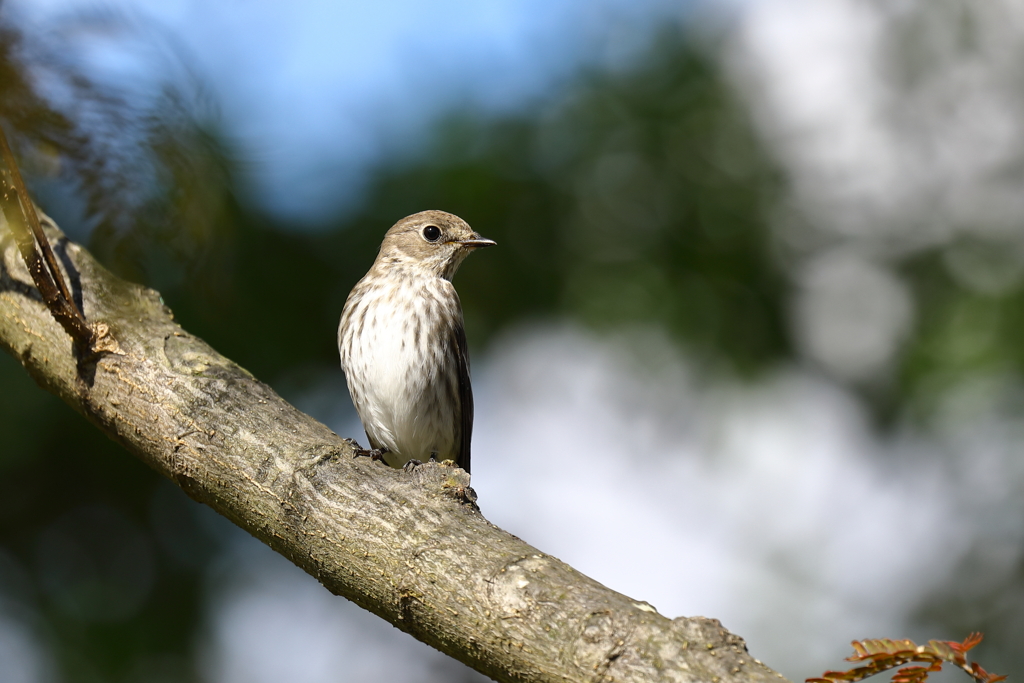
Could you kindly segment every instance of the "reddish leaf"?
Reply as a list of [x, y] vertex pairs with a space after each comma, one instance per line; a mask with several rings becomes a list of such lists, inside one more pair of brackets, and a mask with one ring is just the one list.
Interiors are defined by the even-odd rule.
[[861, 641], [851, 641], [856, 654], [847, 658], [847, 661], [856, 661], [873, 657], [880, 654], [885, 655], [894, 655], [916, 650], [916, 644], [909, 640], [904, 640], [894, 641], [890, 639], [870, 639]]
[[927, 646], [923, 646], [923, 651], [934, 653], [943, 660], [952, 662], [963, 663], [963, 655], [960, 644], [953, 641], [946, 641], [930, 640]]
[[932, 662], [929, 666], [925, 667], [921, 666], [906, 667], [898, 670], [892, 679], [892, 683], [922, 683], [927, 680], [928, 674], [930, 672], [940, 671], [942, 666], [941, 662]]
[[990, 674], [979, 664], [975, 662], [971, 662], [971, 672], [975, 679], [983, 683], [996, 683], [1007, 679], [1007, 675], [1002, 675]]
[[979, 632], [973, 632], [960, 644], [952, 642], [948, 643], [955, 649], [956, 649], [962, 653], [965, 653], [977, 646], [983, 639], [983, 634]]
[[852, 683], [910, 662], [919, 662], [929, 666], [912, 666], [899, 669], [892, 678], [892, 683], [925, 683], [930, 672], [940, 671], [944, 662], [949, 662], [961, 668], [975, 679], [976, 683], [995, 683], [1006, 680], [1006, 676], [987, 673], [978, 663], [967, 664], [965, 654], [982, 641], [982, 633], [971, 633], [963, 642], [930, 640], [927, 645], [919, 646], [910, 640], [872, 639], [850, 642], [855, 652], [847, 661], [868, 661], [865, 665], [846, 671], [826, 671], [821, 678], [809, 678], [806, 683]]

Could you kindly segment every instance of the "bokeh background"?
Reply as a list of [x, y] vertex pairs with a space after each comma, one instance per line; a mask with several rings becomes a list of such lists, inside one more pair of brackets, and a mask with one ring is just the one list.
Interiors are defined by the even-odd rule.
[[[158, 289], [184, 325], [343, 435], [362, 437], [336, 360], [335, 328], [347, 291], [370, 265], [383, 232], [398, 218], [427, 207], [453, 211], [500, 245], [470, 258], [456, 279], [466, 312], [477, 400], [473, 483], [487, 518], [619, 591], [650, 602], [665, 614], [714, 616], [746, 639], [752, 654], [797, 680], [842, 666], [851, 638], [961, 638], [978, 629], [987, 636], [976, 659], [1001, 674], [1024, 670], [1024, 5], [1011, 0], [653, 0], [304, 2], [160, 0], [6, 0], [0, 7], [0, 111], [40, 205], [115, 272]], [[0, 677], [3, 683], [470, 681], [481, 677], [343, 600], [119, 450], [4, 356], [0, 358]]]

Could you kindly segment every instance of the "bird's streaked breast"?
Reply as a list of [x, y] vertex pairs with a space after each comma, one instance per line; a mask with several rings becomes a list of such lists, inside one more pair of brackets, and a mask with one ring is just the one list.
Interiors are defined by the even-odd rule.
[[453, 287], [449, 282], [435, 278], [380, 278], [370, 287], [361, 280], [350, 296], [343, 313], [339, 334], [341, 362], [358, 412], [372, 444], [387, 447], [401, 464], [412, 458], [426, 460], [435, 452], [439, 459], [453, 458], [458, 440], [458, 420], [452, 414], [459, 409], [457, 391], [445, 369], [452, 361], [449, 340], [452, 321], [461, 322], [461, 310]]

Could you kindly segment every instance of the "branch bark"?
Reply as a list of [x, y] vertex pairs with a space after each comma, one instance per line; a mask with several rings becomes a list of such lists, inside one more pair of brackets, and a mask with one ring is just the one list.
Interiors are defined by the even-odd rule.
[[613, 591], [491, 524], [480, 513], [464, 470], [432, 463], [408, 473], [352, 456], [351, 444], [280, 398], [269, 387], [177, 325], [156, 291], [120, 280], [100, 266], [85, 249], [68, 241], [48, 217], [41, 216], [44, 229], [60, 255], [66, 278], [80, 296], [86, 319], [106, 322], [120, 349], [82, 363], [75, 360], [71, 339], [54, 320], [33, 284], [6, 223], [0, 226], [0, 345], [16, 357], [40, 386], [56, 394], [140, 459], [313, 575], [331, 592], [348, 598], [424, 642], [499, 681], [659, 681], [758, 682], [784, 679], [748, 655], [744, 642], [712, 619], [663, 617], [650, 606]]

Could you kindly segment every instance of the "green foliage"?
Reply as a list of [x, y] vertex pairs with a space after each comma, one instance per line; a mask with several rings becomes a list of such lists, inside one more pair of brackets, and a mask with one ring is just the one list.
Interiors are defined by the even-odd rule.
[[663, 325], [699, 355], [741, 370], [758, 369], [790, 353], [783, 311], [788, 286], [772, 251], [767, 217], [780, 187], [779, 175], [753, 133], [746, 115], [710, 62], [676, 31], [665, 31], [643, 63], [625, 72], [595, 73], [537, 113], [493, 122], [462, 112], [443, 122], [437, 142], [414, 162], [380, 171], [360, 212], [339, 233], [332, 254], [341, 252], [353, 233], [377, 236], [394, 218], [424, 208], [442, 208], [463, 216], [479, 231], [497, 240], [500, 247], [460, 273], [460, 287], [475, 340], [518, 318], [565, 314], [598, 328], [626, 325]]
[[[88, 82], [57, 54], [47, 67], [73, 85], [76, 110], [60, 113], [35, 96], [12, 42], [0, 57], [3, 119], [9, 124], [40, 202], [66, 228], [91, 229], [91, 247], [115, 272], [157, 288], [185, 326], [258, 375], [287, 391], [337, 373], [335, 326], [347, 292], [371, 264], [384, 231], [399, 217], [430, 207], [456, 212], [501, 246], [464, 266], [458, 278], [474, 345], [516, 321], [566, 315], [592, 326], [663, 325], [705, 359], [742, 372], [764, 367], [789, 353], [782, 312], [786, 283], [772, 256], [767, 219], [779, 177], [711, 61], [676, 31], [667, 31], [645, 58], [626, 71], [588, 74], [539, 110], [494, 121], [468, 110], [451, 114], [421, 154], [376, 168], [361, 208], [306, 234], [275, 223], [244, 204], [236, 191], [238, 158], [223, 141], [194, 83], [167, 89], [148, 102]], [[40, 583], [35, 600], [66, 681], [121, 680], [140, 661], [168, 657], [180, 663], [178, 679], [193, 677], [190, 638], [198, 620], [203, 562], [181, 564], [172, 550], [174, 533], [193, 513], [179, 513], [179, 524], [160, 523], [160, 482], [96, 435], [92, 428], [17, 377], [5, 382], [0, 401], [22, 396], [0, 416], [0, 429], [17, 453], [0, 459], [0, 543]], [[125, 534], [156, 569], [142, 600], [133, 609], [109, 614], [96, 605], [121, 565], [103, 555], [40, 553], [43, 547], [93, 548], [86, 528], [73, 520], [97, 506]], [[65, 588], [44, 588], [53, 571], [82, 571], [93, 583], [59, 582]], [[0, 359], [1, 376], [19, 373], [13, 361]]]
[[[919, 415], [933, 415], [936, 399], [942, 397], [946, 390], [975, 376], [1004, 374], [1024, 375], [1024, 346], [1019, 342], [1024, 336], [1024, 284], [1019, 276], [1024, 270], [1024, 259], [1009, 245], [982, 239], [964, 239], [914, 255], [903, 263], [901, 269], [914, 290], [917, 313], [916, 328], [903, 353], [896, 402], [911, 405]], [[978, 277], [986, 277], [986, 281], [978, 282]]]

